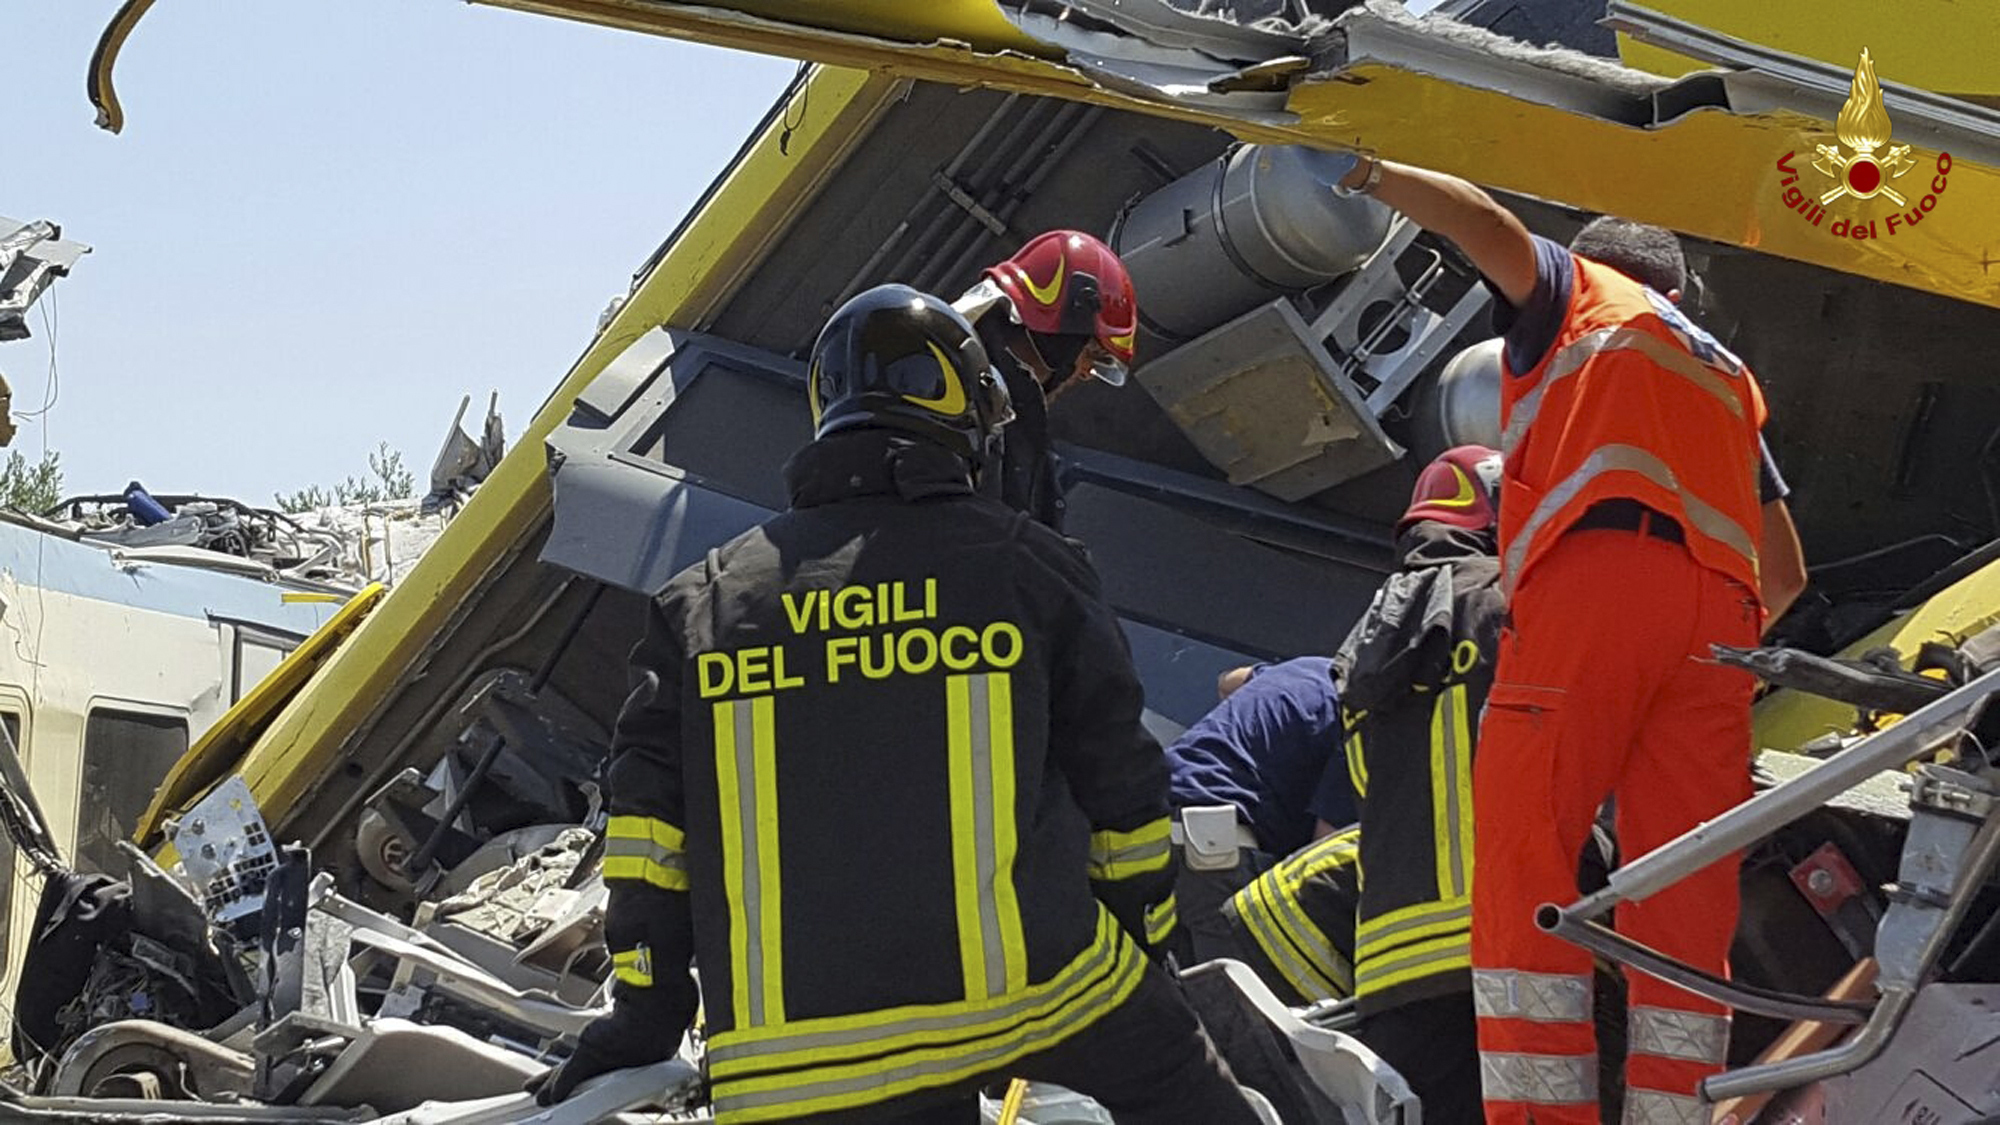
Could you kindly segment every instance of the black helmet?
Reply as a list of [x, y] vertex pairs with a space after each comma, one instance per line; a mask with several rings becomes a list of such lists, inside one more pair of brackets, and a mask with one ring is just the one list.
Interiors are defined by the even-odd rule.
[[946, 302], [903, 285], [887, 284], [864, 291], [837, 308], [820, 333], [811, 352], [807, 382], [817, 438], [854, 426], [870, 425], [897, 429], [937, 442], [962, 455], [974, 458], [985, 451], [989, 438], [1014, 415], [1007, 391], [970, 324]]

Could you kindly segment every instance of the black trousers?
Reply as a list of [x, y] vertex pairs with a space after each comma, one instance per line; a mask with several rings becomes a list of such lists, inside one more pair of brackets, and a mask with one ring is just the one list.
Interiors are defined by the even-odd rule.
[[1425, 1125], [1481, 1125], [1483, 1118], [1475, 1016], [1471, 995], [1463, 990], [1441, 996], [1415, 1001], [1365, 1018], [1355, 1035], [1403, 1076], [1421, 1100]]
[[1187, 866], [1181, 846], [1174, 846], [1173, 853], [1177, 874], [1176, 887], [1177, 911], [1181, 924], [1188, 932], [1195, 963], [1226, 957], [1241, 958], [1238, 934], [1222, 912], [1222, 906], [1235, 894], [1274, 865], [1278, 858], [1259, 850], [1242, 849], [1235, 867], [1210, 871], [1197, 871]]
[[[1240, 1091], [1198, 1021], [1162, 969], [1148, 965], [1144, 978], [1125, 1002], [1091, 1026], [1052, 1048], [1027, 1056], [985, 1081], [1003, 1091], [1010, 1077], [1054, 1084], [1094, 1098], [1110, 1112], [1118, 1125], [1260, 1125], [1260, 1118]], [[849, 1111], [813, 1115], [814, 1122], [847, 1125], [978, 1125], [977, 1089], [927, 1091]]]

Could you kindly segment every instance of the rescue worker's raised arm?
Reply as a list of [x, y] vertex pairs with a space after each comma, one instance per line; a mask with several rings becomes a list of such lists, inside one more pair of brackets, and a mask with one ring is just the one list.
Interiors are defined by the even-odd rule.
[[1087, 562], [1052, 536], [1037, 536], [1050, 545], [1039, 552], [1069, 592], [1068, 606], [1051, 633], [1050, 753], [1091, 826], [1089, 865], [1093, 891], [1134, 939], [1157, 956], [1179, 935], [1172, 856], [1169, 780], [1165, 754], [1140, 722], [1145, 700], [1120, 623], [1101, 597], [1098, 578]]
[[1454, 243], [1512, 306], [1522, 306], [1534, 291], [1537, 277], [1536, 258], [1531, 236], [1520, 220], [1482, 189], [1459, 177], [1363, 156], [1342, 183], [1345, 188], [1362, 189], [1408, 217], [1420, 227]]
[[649, 604], [646, 633], [631, 655], [632, 690], [615, 723], [607, 779], [609, 817], [603, 871], [608, 896], [604, 927], [614, 975], [612, 1014], [587, 1026], [571, 1059], [531, 1085], [544, 1106], [564, 1099], [584, 1080], [608, 1071], [672, 1058], [697, 1009], [698, 993], [690, 973], [692, 934], [684, 828], [684, 785], [680, 766], [682, 665], [681, 599], [670, 593]]

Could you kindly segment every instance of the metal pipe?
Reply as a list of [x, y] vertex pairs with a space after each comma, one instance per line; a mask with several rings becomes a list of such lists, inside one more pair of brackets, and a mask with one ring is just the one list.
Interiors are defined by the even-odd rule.
[[[876, 267], [908, 232], [924, 208], [936, 193], [934, 188], [922, 193], [890, 235], [851, 276], [833, 300], [835, 308], [855, 294]], [[945, 177], [954, 177], [973, 151], [982, 145], [1002, 118], [1022, 95], [1009, 93], [942, 170]]]
[[1704, 1079], [1702, 1093], [1712, 1101], [1768, 1090], [1787, 1088], [1848, 1073], [1870, 1062], [1895, 1034], [1952, 935], [1956, 932], [2000, 857], [2000, 812], [1990, 813], [1966, 850], [1966, 861], [1952, 887], [1948, 906], [1923, 938], [1911, 962], [1897, 965], [1897, 950], [1883, 948], [1878, 940], [1877, 959], [1884, 977], [1894, 978], [1882, 986], [1882, 996], [1866, 1026], [1850, 1041], [1830, 1049], [1783, 1062], [1745, 1068]]
[[[927, 262], [938, 256], [932, 246], [937, 240], [952, 237], [954, 220], [967, 224], [977, 224], [975, 220], [934, 185], [926, 196], [933, 195], [941, 206], [936, 215], [917, 238], [908, 244], [882, 276], [889, 281], [907, 281]], [[976, 167], [967, 172], [959, 187], [976, 198], [983, 192], [985, 184], [997, 178], [1012, 159], [1022, 136], [1031, 129], [1047, 107], [1043, 99], [1030, 101]]]
[[[991, 183], [981, 186], [962, 185], [962, 189], [984, 197], [981, 201], [1003, 224], [1018, 210], [1035, 175], [1055, 158], [1036, 156], [1055, 137], [1059, 144], [1061, 131], [1090, 108], [1082, 103], [1059, 102], [1046, 121], [996, 172]], [[911, 285], [925, 292], [956, 275], [959, 263], [978, 254], [989, 238], [995, 237], [991, 230], [968, 215], [969, 221], [950, 233], [919, 270]]]
[[[995, 211], [1003, 221], [1009, 221], [1049, 174], [1057, 167], [1068, 153], [1094, 125], [1104, 111], [1103, 107], [1078, 103], [1081, 111], [1056, 142], [1046, 158], [1035, 162], [1031, 173]], [[963, 275], [971, 266], [975, 257], [986, 244], [986, 239], [977, 239], [940, 274], [940, 281], [946, 281]]]
[[1795, 1087], [1845, 1074], [1871, 1061], [1889, 1041], [1915, 996], [1906, 989], [1886, 991], [1876, 1006], [1874, 1015], [1854, 1036], [1836, 1047], [1781, 1062], [1746, 1067], [1705, 1078], [1700, 1085], [1701, 1096], [1712, 1103], [1760, 1092]]
[[1611, 873], [1606, 887], [1565, 908], [1548, 906], [1571, 918], [1587, 919], [1602, 915], [1620, 901], [1642, 901], [1682, 878], [1750, 845], [1774, 829], [1824, 805], [1829, 800], [1883, 770], [1897, 768], [1944, 747], [1959, 736], [1968, 716], [2000, 689], [2000, 669], [1985, 674], [1832, 757], [1814, 769], [1752, 798]]
[[1870, 1016], [1873, 1005], [1779, 992], [1723, 979], [1669, 957], [1595, 922], [1564, 916], [1561, 911], [1546, 906], [1537, 913], [1537, 923], [1543, 930], [1614, 962], [1634, 968], [1679, 987], [1735, 1009], [1789, 1021], [1813, 1021], [1851, 1025], [1863, 1024]]
[[1327, 1030], [1350, 1031], [1361, 1024], [1362, 1017], [1357, 1008], [1357, 1003], [1354, 996], [1317, 1002], [1298, 1012], [1299, 1017], [1305, 1022]]

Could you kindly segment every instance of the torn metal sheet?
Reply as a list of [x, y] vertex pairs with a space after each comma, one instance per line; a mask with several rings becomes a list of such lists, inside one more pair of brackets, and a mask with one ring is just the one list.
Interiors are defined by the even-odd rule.
[[[1309, 35], [1331, 28], [1331, 20], [1302, 11], [1303, 5], [1276, 0], [1246, 3], [1241, 0], [1078, 0], [1065, 0], [1059, 5], [1041, 3], [1041, 8], [1059, 7], [1111, 25], [1152, 44], [1195, 49], [1219, 58], [1247, 61], [1300, 51]], [[1022, 8], [1038, 6], [1030, 0]]]
[[367, 1105], [383, 1113], [404, 1112], [427, 1102], [460, 1101], [516, 1094], [526, 1080], [545, 1068], [530, 1056], [482, 1041], [455, 1027], [416, 1024], [408, 1020], [386, 1018], [373, 1020], [314, 1082], [300, 1098], [300, 1105], [350, 1106]]
[[[1220, 30], [1206, 36], [1183, 28], [1157, 37], [1135, 34], [1102, 17], [1106, 8], [1121, 12], [1130, 5], [1075, 5], [1075, 11], [1093, 10], [1081, 20], [1069, 6], [1048, 10], [1041, 6], [1006, 7], [1007, 16], [1029, 35], [1062, 53], [1068, 63], [1101, 86], [1140, 98], [1202, 107], [1274, 124], [1289, 123], [1282, 90], [1241, 89], [1244, 68], [1302, 55], [1307, 47], [1303, 38], [1255, 32], [1208, 17], [1199, 20]], [[1143, 7], [1172, 11], [1167, 5], [1155, 3]]]
[[492, 393], [480, 438], [475, 440], [465, 432], [462, 424], [471, 400], [470, 394], [464, 396], [431, 470], [429, 492], [422, 500], [421, 511], [427, 514], [449, 507], [461, 506], [498, 465], [506, 450], [504, 424], [497, 409], [498, 391]]
[[[1852, 90], [1853, 60], [1835, 63], [1800, 57], [1670, 18], [1643, 5], [1611, 0], [1607, 22], [1619, 30], [1730, 71], [1721, 79], [1728, 108], [1737, 113], [1801, 112], [1828, 122], [1834, 121]], [[1879, 80], [1879, 88], [1897, 140], [1917, 143], [1989, 164], [2000, 163], [2000, 112], [1903, 82]], [[1684, 90], [1701, 90], [1701, 81], [1678, 84]]]
[[1138, 97], [1170, 100], [1185, 105], [1215, 109], [1271, 126], [1295, 123], [1296, 116], [1284, 110], [1285, 95], [1281, 92], [1234, 89], [1234, 84], [1245, 72], [1240, 69], [1226, 71], [1198, 70], [1071, 52], [1069, 63], [1104, 88]]
[[559, 920], [566, 918], [581, 893], [566, 886], [595, 836], [587, 829], [572, 827], [562, 829], [555, 840], [511, 864], [482, 875], [463, 891], [436, 905], [436, 916], [512, 944], [525, 946]]
[[66, 276], [77, 261], [92, 248], [85, 245], [62, 239], [59, 226], [46, 220], [27, 222], [0, 216], [0, 341], [24, 339], [31, 334], [26, 321], [27, 311], [57, 277]]
[[[1896, 60], [1892, 73], [1902, 81], [1955, 97], [1989, 99], [2000, 96], [2000, 71], [1993, 66], [1993, 45], [2000, 42], [2000, 5], [1947, 0], [1899, 0], [1895, 3], [1857, 3], [1822, 7], [1807, 15], [1794, 5], [1746, 3], [1741, 0], [1648, 0], [1644, 6], [1660, 18], [1803, 58], [1851, 68], [1855, 50], [1866, 45], [1880, 61]], [[1669, 76], [1680, 76], [1713, 64], [1712, 59], [1616, 24], [1621, 57], [1630, 66]], [[1608, 14], [1616, 21], [1640, 5], [1613, 1]]]

